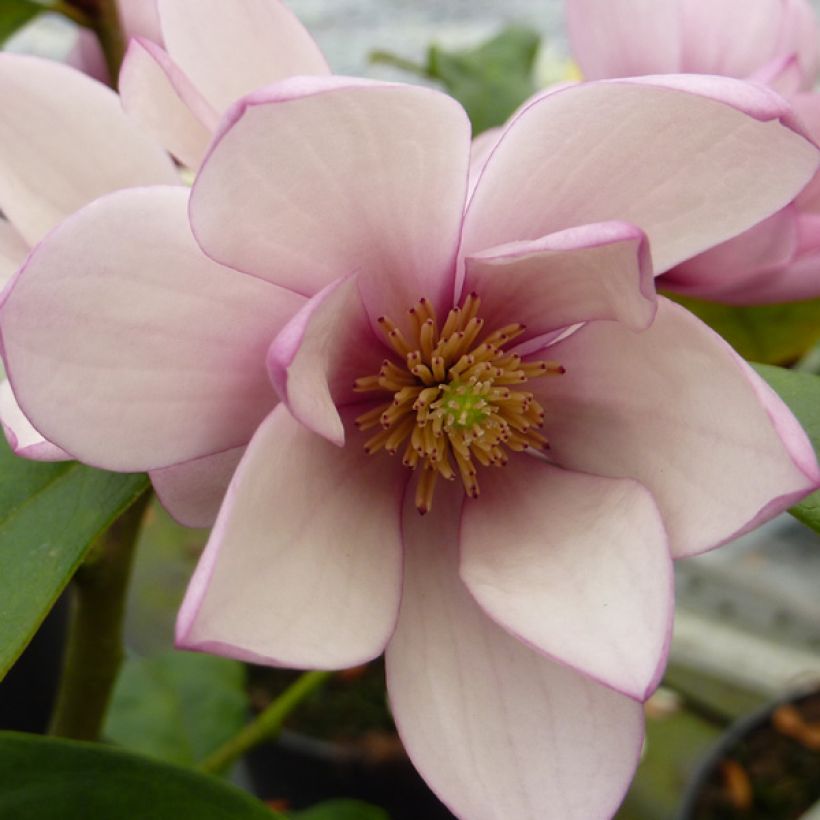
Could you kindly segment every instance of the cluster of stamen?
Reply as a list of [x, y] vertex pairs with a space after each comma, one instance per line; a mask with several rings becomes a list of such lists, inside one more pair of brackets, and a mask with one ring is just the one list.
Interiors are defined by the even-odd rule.
[[530, 379], [564, 373], [564, 368], [552, 361], [525, 362], [516, 354], [503, 350], [526, 330], [522, 324], [511, 324], [484, 335], [484, 321], [477, 316], [481, 302], [476, 294], [469, 294], [461, 307], [452, 308], [440, 330], [432, 304], [422, 297], [410, 310], [411, 330], [408, 338], [391, 319], [382, 316], [377, 322], [399, 360], [385, 359], [378, 373], [355, 380], [354, 390], [361, 392], [379, 392], [391, 395], [391, 400], [377, 405], [355, 419], [359, 430], [379, 429], [364, 445], [370, 455], [382, 450], [394, 456], [403, 448], [403, 464], [409, 468], [421, 470], [416, 492], [416, 507], [422, 514], [430, 510], [437, 477], [453, 481], [458, 474], [468, 494], [475, 498], [479, 493], [476, 465], [501, 467], [509, 461], [505, 450], [547, 449], [547, 439], [539, 432], [544, 420], [544, 411], [531, 392], [515, 389]]

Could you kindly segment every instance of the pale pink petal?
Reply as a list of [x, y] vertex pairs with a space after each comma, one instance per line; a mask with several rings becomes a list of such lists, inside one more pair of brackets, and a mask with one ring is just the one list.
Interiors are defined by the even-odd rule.
[[212, 106], [220, 112], [246, 93], [294, 75], [323, 75], [329, 73], [329, 68], [317, 45], [293, 13], [279, 0], [188, 0], [158, 0], [164, 44], [171, 57], [189, 77]]
[[784, 0], [722, 0], [718, 3], [707, 0], [680, 0], [682, 57], [681, 70], [685, 72], [745, 77], [751, 74], [764, 63], [784, 53], [794, 53], [794, 43], [780, 42], [779, 35], [784, 24]]
[[796, 54], [788, 54], [776, 58], [766, 63], [747, 77], [748, 81], [763, 83], [776, 91], [787, 98], [799, 91], [803, 82], [803, 72]]
[[330, 284], [306, 303], [276, 337], [268, 352], [267, 363], [272, 382], [293, 416], [308, 428], [341, 447], [345, 443], [344, 427], [336, 405], [350, 401], [357, 395], [352, 391], [355, 378], [377, 371], [383, 358], [384, 350], [373, 335], [359, 295], [355, 276]]
[[681, 71], [680, 50], [680, 21], [679, 0], [569, 0], [565, 0], [568, 32], [573, 54], [587, 80]]
[[0, 292], [24, 261], [29, 251], [28, 245], [9, 222], [0, 217]]
[[177, 645], [267, 664], [296, 667], [335, 668], [357, 665], [381, 653], [396, 623], [401, 584], [400, 500], [407, 471], [392, 460], [367, 456], [359, 445], [338, 448], [308, 430], [292, 418], [283, 404], [275, 409], [255, 434], [234, 476], [208, 544], [190, 584], [177, 623]]
[[469, 187], [470, 193], [474, 188], [476, 183], [486, 162], [492, 153], [498, 140], [503, 132], [503, 127], [499, 126], [484, 131], [472, 140], [470, 152]]
[[549, 439], [551, 457], [562, 466], [606, 476], [636, 478], [654, 494], [666, 524], [674, 557], [682, 557], [702, 552], [787, 508], [818, 485], [820, 475], [810, 443], [787, 408], [771, 391], [763, 392], [759, 380], [720, 337], [688, 312], [664, 299], [659, 299], [657, 318], [649, 329], [637, 334], [614, 322], [592, 322], [549, 349], [549, 355], [567, 368], [562, 377], [532, 382], [532, 388], [546, 411], [545, 434]]
[[243, 446], [150, 472], [151, 481], [162, 505], [178, 522], [188, 527], [209, 527], [213, 525], [231, 479], [239, 462], [245, 451]]
[[83, 461], [116, 470], [133, 471], [163, 467], [245, 444], [277, 400], [264, 366], [269, 342], [303, 301], [300, 296], [216, 264], [202, 254], [191, 236], [186, 217], [187, 189], [175, 187], [123, 190], [99, 199], [64, 222], [33, 251], [6, 298], [1, 314], [7, 369], [20, 406], [43, 435]]
[[110, 76], [103, 52], [96, 35], [90, 29], [78, 28], [75, 43], [73, 47], [66, 57], [64, 62], [75, 69], [104, 84], [110, 84]]
[[642, 738], [642, 710], [639, 704], [531, 650], [498, 627], [477, 607], [458, 577], [457, 529], [460, 489], [450, 484], [438, 491], [431, 513], [419, 517], [410, 497], [404, 511], [405, 584], [398, 626], [386, 652], [388, 690], [392, 711], [407, 752], [426, 781], [457, 816], [474, 820], [594, 820], [612, 817], [634, 773]]
[[162, 36], [156, 0], [116, 0], [122, 26], [126, 37], [141, 37], [149, 39], [158, 44], [162, 44]]
[[122, 111], [117, 95], [110, 89], [71, 68], [53, 61], [18, 55], [0, 54], [0, 95], [5, 109], [0, 124], [0, 207], [28, 243], [34, 244], [52, 227], [86, 203], [105, 193], [130, 186], [178, 182], [178, 177], [172, 163], [160, 146], [144, 135]]
[[[612, 81], [574, 86], [533, 101], [509, 126], [485, 167], [466, 214], [463, 251], [465, 255], [510, 241], [536, 238], [574, 225], [615, 219], [634, 223], [648, 234], [655, 272], [663, 272], [679, 262], [737, 234], [785, 206], [815, 173], [818, 150], [795, 132], [773, 121], [790, 113], [784, 101], [770, 90], [727, 78], [670, 76], [641, 81]], [[708, 97], [734, 101], [732, 106]], [[703, 94], [688, 93], [699, 88]]]
[[0, 418], [5, 436], [13, 452], [18, 455], [32, 460], [43, 461], [60, 461], [72, 458], [58, 447], [49, 442], [35, 430], [20, 409], [14, 396], [9, 382], [5, 379], [0, 382]]
[[644, 700], [657, 685], [664, 667], [671, 631], [674, 602], [672, 563], [661, 518], [650, 493], [634, 480], [608, 479], [562, 470], [530, 457], [517, 457], [507, 468], [482, 471], [480, 502], [464, 504], [461, 532], [461, 577], [480, 605], [498, 624], [535, 649], [631, 697]]
[[185, 76], [160, 47], [147, 40], [132, 38], [122, 65], [119, 82], [119, 89], [124, 109], [149, 131], [178, 159], [190, 168], [198, 169], [217, 124], [217, 115]]
[[688, 260], [669, 271], [659, 283], [660, 287], [691, 295], [719, 299], [725, 295], [736, 294], [737, 303], [744, 303], [745, 287], [763, 271], [784, 266], [794, 258], [798, 247], [798, 214], [795, 206], [789, 206], [736, 237]]
[[441, 309], [452, 304], [452, 273], [467, 183], [469, 151], [469, 124], [461, 107], [449, 97], [427, 88], [335, 78], [297, 78], [245, 98], [233, 108], [195, 183], [191, 201], [192, 228], [205, 251], [216, 260], [311, 296], [336, 279], [355, 273], [371, 319], [385, 313], [397, 321], [423, 295]]
[[466, 259], [465, 291], [478, 293], [482, 301], [481, 313], [487, 328], [502, 327], [512, 319], [526, 325], [528, 337], [533, 337], [583, 321], [598, 319], [618, 320], [635, 329], [643, 329], [650, 324], [655, 312], [655, 295], [649, 251], [644, 234], [637, 228], [626, 223], [608, 222], [568, 229], [533, 241], [514, 242], [484, 251]]
[[776, 50], [780, 53], [796, 53], [803, 76], [802, 88], [809, 89], [813, 87], [817, 78], [818, 66], [820, 30], [816, 10], [807, 0], [783, 0], [784, 11]]

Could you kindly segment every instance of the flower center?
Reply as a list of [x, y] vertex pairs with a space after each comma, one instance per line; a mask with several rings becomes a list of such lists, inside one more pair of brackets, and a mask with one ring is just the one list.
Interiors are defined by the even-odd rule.
[[477, 316], [481, 302], [476, 294], [469, 294], [461, 307], [452, 308], [440, 330], [432, 304], [422, 297], [409, 311], [412, 327], [409, 340], [387, 316], [377, 320], [397, 358], [385, 359], [378, 373], [357, 379], [353, 388], [359, 392], [382, 392], [392, 399], [378, 404], [355, 419], [359, 430], [381, 428], [364, 445], [370, 455], [383, 449], [393, 456], [403, 447], [403, 464], [411, 469], [421, 468], [416, 494], [416, 508], [423, 514], [430, 510], [437, 477], [454, 480], [458, 474], [469, 496], [476, 498], [479, 494], [476, 465], [501, 467], [508, 462], [506, 450], [545, 449], [549, 443], [538, 430], [543, 424], [544, 411], [531, 392], [516, 389], [530, 379], [565, 373], [564, 368], [552, 361], [523, 361], [519, 355], [506, 353], [503, 348], [525, 331], [523, 324], [511, 324], [484, 335], [484, 321]]

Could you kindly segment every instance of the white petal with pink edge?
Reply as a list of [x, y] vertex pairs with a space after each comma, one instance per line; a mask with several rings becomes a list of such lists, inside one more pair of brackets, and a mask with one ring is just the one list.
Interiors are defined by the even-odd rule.
[[304, 299], [300, 296], [216, 264], [202, 254], [191, 235], [186, 216], [187, 190], [174, 187], [135, 189], [104, 196], [65, 221], [35, 249], [9, 291], [0, 314], [7, 369], [20, 406], [43, 435], [83, 461], [114, 470], [133, 471], [163, 467], [245, 444], [277, 400], [265, 370], [265, 355], [271, 340]]
[[160, 501], [167, 511], [180, 523], [188, 527], [205, 528], [213, 525], [236, 467], [245, 451], [243, 446], [150, 472], [150, 478]]
[[62, 219], [100, 195], [122, 188], [139, 185], [174, 184], [179, 180], [173, 164], [161, 147], [140, 130], [122, 111], [117, 95], [110, 89], [73, 69], [50, 60], [0, 53], [0, 96], [4, 103], [4, 114], [0, 126], [0, 207], [28, 243], [33, 244]]
[[20, 409], [15, 398], [9, 382], [5, 379], [0, 382], [0, 422], [9, 445], [15, 454], [31, 460], [42, 461], [61, 461], [71, 459], [70, 455], [48, 441], [37, 431], [33, 427]]
[[193, 170], [199, 167], [219, 118], [162, 48], [147, 40], [132, 38], [124, 59], [119, 80], [119, 89], [124, 109], [160, 141], [179, 160]]
[[544, 432], [550, 441], [551, 457], [564, 467], [602, 475], [635, 478], [651, 491], [661, 511], [669, 536], [673, 556], [678, 558], [703, 552], [781, 511], [818, 486], [820, 476], [811, 445], [787, 407], [751, 372], [721, 338], [687, 311], [659, 297], [657, 317], [649, 329], [637, 334], [616, 323], [594, 321], [549, 349], [549, 355], [567, 368], [564, 376], [531, 386], [545, 412]]
[[786, 104], [774, 92], [727, 78], [672, 76], [636, 81], [611, 81], [574, 86], [536, 99], [508, 127], [485, 166], [466, 214], [462, 252], [466, 256], [504, 242], [531, 239], [583, 223], [618, 220], [634, 223], [649, 236], [654, 269], [657, 273], [752, 226], [786, 205], [809, 180], [817, 168], [818, 152], [813, 145], [777, 120], [790, 114]]
[[162, 32], [167, 51], [213, 107], [221, 112], [237, 99], [252, 90], [294, 75], [323, 75], [329, 73], [329, 68], [317, 45], [293, 13], [279, 0], [236, 0], [228, 4], [221, 0], [158, 0]]
[[438, 310], [451, 307], [453, 266], [466, 192], [469, 154], [469, 124], [462, 109], [454, 100], [428, 88], [335, 78], [297, 78], [250, 96], [233, 108], [195, 183], [191, 201], [192, 228], [203, 249], [216, 260], [311, 296], [337, 278], [357, 273], [360, 292], [371, 316], [404, 314], [421, 295], [434, 302]]
[[482, 315], [488, 327], [502, 326], [512, 320], [526, 325], [528, 338], [584, 321], [595, 319], [611, 319], [620, 321], [634, 329], [642, 329], [650, 324], [655, 312], [655, 293], [648, 245], [642, 231], [628, 223], [608, 222], [568, 229], [533, 241], [514, 242], [480, 252], [466, 259], [465, 291], [478, 293], [482, 301]]
[[405, 584], [398, 626], [386, 652], [388, 689], [392, 711], [407, 752], [429, 785], [457, 816], [477, 820], [602, 820], [611, 817], [625, 793], [636, 766], [643, 733], [641, 705], [527, 648], [496, 625], [481, 611], [458, 577], [457, 534], [461, 489], [449, 484], [438, 492], [432, 511], [422, 519], [414, 509], [410, 492], [404, 518]]
[[402, 466], [367, 456], [360, 446], [337, 448], [292, 419], [284, 405], [279, 405], [259, 428], [237, 470], [207, 546], [191, 582], [177, 622], [177, 645], [272, 665], [315, 668], [340, 668], [360, 664], [381, 653], [396, 623], [401, 586], [400, 500], [406, 477]]
[[339, 446], [344, 444], [344, 427], [336, 405], [354, 400], [353, 384], [355, 379], [377, 368], [383, 352], [371, 329], [359, 295], [355, 277], [350, 277], [330, 284], [307, 302], [275, 338], [268, 352], [267, 363], [272, 382], [293, 416], [310, 429]]
[[603, 478], [561, 470], [535, 457], [517, 456], [506, 469], [489, 469], [482, 472], [480, 500], [464, 505], [461, 532], [461, 578], [487, 614], [508, 631], [538, 651], [640, 701], [655, 689], [665, 666], [674, 606], [672, 562], [659, 512], [649, 492], [635, 481]]

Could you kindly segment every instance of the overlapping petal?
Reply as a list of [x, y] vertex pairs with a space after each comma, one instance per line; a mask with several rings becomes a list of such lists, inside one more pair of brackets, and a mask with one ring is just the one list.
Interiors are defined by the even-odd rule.
[[29, 247], [19, 234], [9, 222], [0, 218], [0, 292], [22, 264], [29, 251]]
[[216, 260], [311, 296], [337, 278], [355, 274], [372, 320], [385, 312], [397, 320], [422, 295], [441, 307], [451, 299], [453, 265], [467, 182], [470, 128], [463, 110], [450, 97], [428, 89], [338, 78], [298, 78], [246, 97], [227, 116], [222, 135], [206, 160], [194, 186], [191, 201], [192, 228], [203, 249]]
[[665, 665], [673, 612], [672, 564], [660, 515], [649, 492], [635, 481], [608, 479], [558, 469], [537, 458], [518, 457], [508, 470], [490, 470], [482, 478], [481, 503], [464, 503], [461, 533], [461, 578], [490, 617], [529, 646], [631, 697], [644, 700], [656, 686]]
[[188, 79], [160, 47], [147, 40], [136, 38], [131, 40], [120, 72], [119, 89], [124, 109], [156, 136], [169, 151], [188, 167], [196, 169], [201, 162], [218, 120], [217, 114], [201, 96]]
[[400, 466], [394, 470], [357, 447], [337, 448], [292, 419], [284, 405], [279, 405], [259, 428], [237, 470], [205, 552], [192, 579], [177, 624], [177, 642], [181, 646], [269, 664], [314, 668], [337, 668], [356, 665], [379, 655], [393, 630], [398, 610], [402, 575], [399, 506], [406, 478]]
[[647, 487], [656, 499], [668, 531], [673, 555], [680, 558], [707, 550], [784, 509], [820, 483], [820, 476], [811, 445], [785, 405], [742, 363], [728, 345], [690, 313], [662, 298], [652, 327], [637, 334], [614, 322], [592, 322], [551, 348], [549, 354], [567, 368], [564, 377], [534, 383], [532, 388], [547, 413], [544, 426], [554, 460], [566, 467], [602, 475], [633, 477]]
[[0, 123], [0, 208], [29, 244], [35, 243], [54, 225], [96, 197], [114, 190], [137, 185], [174, 184], [179, 179], [170, 159], [161, 148], [135, 126], [123, 112], [116, 94], [110, 89], [69, 67], [49, 60], [3, 53], [0, 57], [0, 97], [4, 102], [4, 114]]
[[642, 740], [642, 708], [635, 702], [534, 652], [496, 626], [471, 598], [458, 577], [457, 526], [460, 489], [449, 484], [426, 517], [418, 516], [409, 498], [404, 514], [405, 582], [398, 626], [386, 653], [388, 688], [394, 716], [407, 752], [425, 779], [456, 815], [474, 820], [542, 820], [546, 816], [577, 820], [612, 816], [633, 774]]
[[808, 141], [777, 121], [789, 112], [783, 100], [770, 91], [726, 78], [663, 77], [646, 80], [591, 83], [565, 89], [535, 100], [507, 128], [479, 179], [465, 219], [463, 253], [468, 256], [493, 244], [538, 237], [573, 225], [615, 219], [633, 222], [648, 234], [656, 273], [745, 230], [785, 206], [815, 173], [818, 152]]
[[151, 471], [150, 475], [153, 486], [162, 505], [178, 522], [188, 527], [209, 527], [213, 525], [235, 470], [245, 450], [243, 446], [190, 461]]
[[131, 471], [163, 467], [245, 444], [277, 399], [265, 371], [265, 353], [271, 340], [304, 299], [263, 281], [217, 265], [202, 254], [191, 235], [186, 218], [187, 190], [175, 187], [125, 190], [99, 199], [60, 225], [32, 254], [6, 299], [1, 314], [7, 368], [20, 406], [42, 434], [81, 460], [111, 469]]
[[355, 276], [330, 284], [307, 302], [279, 333], [268, 351], [267, 363], [273, 384], [293, 416], [310, 429], [341, 447], [345, 442], [344, 427], [336, 406], [354, 400], [353, 384], [355, 379], [377, 368], [380, 363], [377, 352], [379, 348], [360, 298]]
[[329, 73], [327, 64], [317, 45], [292, 12], [279, 0], [234, 0], [230, 4], [220, 0], [158, 0], [161, 27], [167, 51], [215, 110], [222, 112], [238, 98], [253, 90], [294, 75], [321, 75]]
[[47, 441], [39, 432], [35, 430], [20, 409], [12, 391], [10, 383], [5, 379], [0, 382], [0, 423], [10, 447], [18, 455], [32, 460], [43, 461], [61, 461], [71, 458], [63, 450]]
[[480, 252], [466, 259], [465, 292], [479, 292], [482, 302], [482, 315], [488, 328], [501, 327], [513, 317], [527, 327], [527, 336], [533, 337], [580, 322], [596, 319], [618, 320], [638, 331], [651, 323], [655, 310], [655, 294], [648, 246], [643, 232], [635, 226], [620, 222], [607, 222], [567, 229], [533, 241], [514, 242]]

